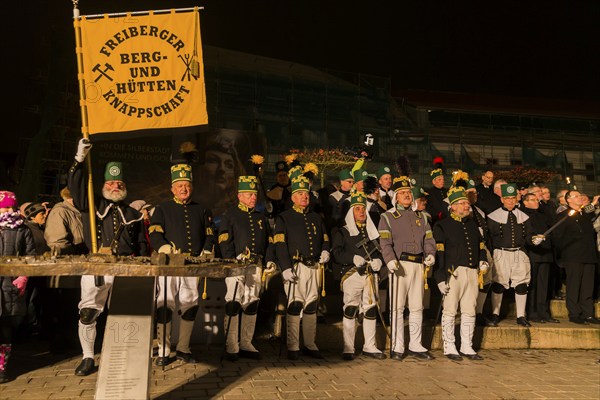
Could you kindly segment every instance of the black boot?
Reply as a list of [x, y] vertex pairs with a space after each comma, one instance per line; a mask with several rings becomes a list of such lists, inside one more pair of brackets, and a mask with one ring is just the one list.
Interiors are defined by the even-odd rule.
[[0, 383], [4, 383], [9, 380], [8, 373], [8, 365], [11, 353], [12, 348], [11, 344], [1, 344], [0, 347]]

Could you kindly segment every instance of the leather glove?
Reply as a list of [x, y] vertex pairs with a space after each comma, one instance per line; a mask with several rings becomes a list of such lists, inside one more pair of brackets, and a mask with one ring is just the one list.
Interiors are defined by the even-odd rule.
[[328, 251], [324, 250], [321, 253], [319, 261], [320, 264], [324, 264], [328, 262], [330, 259], [330, 254]]
[[359, 267], [363, 266], [366, 262], [366, 261], [362, 256], [358, 255], [354, 255], [353, 260], [354, 265], [358, 267]]
[[77, 151], [75, 156], [75, 160], [80, 163], [84, 161], [92, 146], [91, 142], [87, 139], [85, 138], [81, 138], [78, 143]]
[[537, 235], [533, 237], [532, 236], [532, 241], [533, 245], [537, 246], [539, 245], [546, 239], [544, 235]]
[[387, 266], [388, 270], [392, 273], [393, 273], [399, 269], [397, 260], [393, 260], [389, 262], [388, 261]]
[[488, 263], [489, 262], [484, 261], [480, 261], [479, 264], [479, 269], [483, 274], [487, 273], [490, 267]]
[[270, 274], [274, 273], [277, 268], [277, 265], [272, 261], [268, 261], [266, 264], [266, 268], [264, 269], [264, 273], [269, 274]]
[[424, 260], [424, 264], [429, 267], [433, 266], [435, 263], [435, 256], [430, 254], [431, 255], [427, 255]]
[[382, 262], [380, 259], [376, 258], [377, 259], [373, 259], [370, 264], [371, 265], [371, 269], [376, 272], [380, 271], [381, 268], [383, 263]]
[[26, 276], [20, 276], [14, 280], [13, 279], [12, 284], [17, 287], [18, 291], [18, 296], [22, 296], [25, 294], [26, 286], [28, 279]]
[[441, 282], [437, 284], [440, 291], [443, 295], [447, 294], [449, 291], [450, 290], [449, 285], [446, 284], [446, 282]]
[[167, 244], [164, 244], [166, 245], [162, 245], [158, 250], [158, 254], [159, 253], [171, 254], [173, 249], [171, 245]]
[[291, 268], [287, 269], [282, 272], [282, 277], [285, 282], [295, 283], [298, 279], [298, 278], [293, 272]]

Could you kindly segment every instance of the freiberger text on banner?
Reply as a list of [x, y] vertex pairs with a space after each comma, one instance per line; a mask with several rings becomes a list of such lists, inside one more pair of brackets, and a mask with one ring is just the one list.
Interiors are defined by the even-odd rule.
[[176, 128], [204, 125], [208, 123], [199, 21], [199, 12], [173, 12], [162, 14], [132, 15], [113, 17], [107, 16], [97, 19], [82, 17], [80, 21], [83, 68], [86, 95], [84, 100], [87, 112], [89, 134], [135, 131], [147, 129]]

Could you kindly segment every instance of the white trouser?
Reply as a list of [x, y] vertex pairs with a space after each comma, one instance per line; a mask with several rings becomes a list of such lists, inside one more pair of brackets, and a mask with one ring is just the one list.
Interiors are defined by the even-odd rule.
[[[247, 267], [242, 275], [234, 276], [225, 278], [225, 282], [227, 290], [225, 297], [225, 302], [234, 301], [239, 302], [244, 309], [250, 302], [258, 301], [261, 287], [261, 279], [262, 269], [257, 267]], [[236, 281], [237, 283], [237, 290], [236, 287]], [[234, 291], [235, 293], [235, 300], [234, 297]]]
[[404, 352], [404, 323], [403, 312], [408, 299], [409, 317], [409, 331], [410, 337], [409, 346], [409, 350], [417, 352], [421, 352], [428, 351], [421, 345], [423, 310], [424, 280], [424, 269], [422, 264], [408, 261], [399, 261], [399, 269], [390, 276], [389, 293], [392, 312], [391, 317], [392, 339], [392, 351], [402, 353]]
[[[303, 307], [310, 303], [317, 302], [321, 280], [321, 270], [319, 266], [309, 267], [301, 263], [297, 263], [294, 268], [298, 279], [296, 283], [284, 282], [284, 287], [288, 300], [288, 306], [293, 302], [299, 302], [303, 304]], [[302, 318], [302, 326], [304, 345], [311, 350], [319, 350], [315, 344], [316, 334], [316, 312], [309, 314], [303, 313]], [[299, 351], [300, 337], [299, 331], [300, 327], [300, 316], [291, 315], [287, 313], [287, 342], [288, 350], [293, 351]]]
[[89, 308], [103, 311], [111, 290], [114, 279], [114, 276], [104, 276], [104, 285], [96, 287], [95, 282], [95, 276], [91, 275], [81, 275], [81, 299], [78, 305], [79, 309]]
[[[188, 277], [166, 276], [166, 285], [167, 291], [166, 295], [167, 299], [167, 308], [174, 311], [176, 307], [175, 297], [178, 300], [180, 313], [182, 314], [192, 307], [198, 305], [199, 294], [198, 287], [198, 277]], [[157, 280], [157, 308], [163, 307], [165, 304], [165, 276], [160, 276]]]
[[[495, 248], [493, 256], [494, 261], [493, 276], [493, 281], [499, 283], [506, 289], [510, 287], [514, 288], [521, 284], [530, 284], [530, 262], [528, 257], [524, 251], [509, 251]], [[524, 317], [526, 306], [526, 294], [519, 294], [515, 293], [515, 300], [517, 317]], [[503, 296], [503, 294], [492, 292], [492, 313], [499, 315]]]
[[[342, 287], [343, 293], [344, 310], [349, 307], [356, 307], [359, 313], [365, 313], [369, 310], [377, 306], [373, 290], [378, 290], [378, 282], [377, 275], [363, 275], [355, 272], [343, 281]], [[376, 320], [363, 318], [363, 328], [364, 342], [363, 351], [373, 353], [380, 352], [376, 345]], [[351, 319], [344, 317], [343, 322], [344, 353], [355, 353], [354, 344], [356, 328], [356, 318]]]
[[474, 325], [478, 292], [478, 270], [465, 267], [458, 267], [448, 281], [449, 289], [448, 293], [444, 296], [442, 320], [442, 336], [444, 344], [444, 354], [457, 354], [454, 331], [455, 327], [455, 319], [459, 306], [461, 313], [461, 352], [468, 354], [473, 354], [471, 346], [474, 329]]

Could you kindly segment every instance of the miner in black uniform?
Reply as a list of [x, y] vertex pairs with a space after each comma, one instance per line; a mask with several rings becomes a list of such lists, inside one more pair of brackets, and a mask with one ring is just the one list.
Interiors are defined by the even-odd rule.
[[430, 172], [430, 174], [433, 186], [425, 191], [428, 191], [427, 202], [427, 211], [431, 216], [432, 220], [432, 224], [434, 224], [438, 221], [448, 216], [448, 203], [443, 200], [447, 197], [447, 191], [444, 186], [445, 182], [443, 172], [441, 168], [436, 168]]
[[[239, 176], [238, 181], [238, 205], [229, 209], [222, 217], [219, 229], [219, 236], [218, 240], [223, 258], [236, 259], [258, 264], [246, 268], [241, 275], [225, 277], [225, 282], [227, 289], [225, 310], [226, 354], [227, 359], [234, 361], [241, 357], [260, 359], [260, 352], [251, 344], [255, 329], [261, 285], [262, 272], [261, 263], [267, 264], [266, 274], [275, 270], [273, 260], [266, 260], [269, 238], [268, 222], [266, 216], [255, 209], [257, 200], [258, 182], [256, 176]], [[239, 315], [242, 311], [240, 335], [238, 339]]]
[[[489, 229], [487, 223], [487, 217], [485, 213], [478, 205], [478, 192], [470, 188], [466, 190], [466, 194], [471, 206], [470, 217], [475, 221], [478, 226], [484, 242], [487, 261], [491, 265], [493, 264], [493, 260], [489, 250], [491, 247], [489, 239]], [[483, 285], [480, 285], [477, 299], [476, 314], [476, 323], [480, 326], [495, 326], [495, 323], [488, 318], [483, 314], [483, 310], [488, 293], [491, 287], [492, 281], [491, 273], [492, 267], [490, 267], [486, 273], [482, 275]]]
[[[141, 214], [124, 202], [127, 192], [123, 176], [122, 166], [120, 162], [109, 162], [106, 166], [102, 191], [102, 196], [96, 196], [94, 204], [96, 209], [96, 233], [99, 253], [112, 254], [121, 256], [146, 255], [147, 249], [145, 235], [142, 223], [143, 218]], [[95, 277], [91, 275], [82, 275], [81, 280], [81, 300], [79, 304], [79, 337], [83, 352], [83, 359], [75, 370], [75, 375], [84, 376], [94, 373], [94, 347], [96, 335], [96, 320], [103, 310], [113, 284], [113, 276], [105, 276]], [[87, 139], [80, 139], [75, 161], [68, 174], [68, 187], [73, 198], [74, 206], [81, 212], [85, 244], [89, 252], [93, 249], [90, 233], [90, 223], [87, 196], [87, 175], [82, 167], [85, 159], [92, 145]]]
[[275, 224], [274, 239], [277, 261], [282, 271], [282, 275], [287, 296], [287, 338], [288, 358], [293, 360], [298, 359], [300, 351], [300, 317], [302, 313], [302, 331], [304, 343], [303, 353], [314, 358], [323, 358], [315, 343], [317, 322], [317, 311], [319, 291], [322, 285], [323, 265], [328, 262], [330, 257], [329, 250], [330, 244], [322, 218], [316, 213], [309, 210], [309, 180], [303, 176], [299, 176], [292, 180], [292, 195], [293, 207], [279, 215]]
[[[362, 354], [375, 359], [384, 359], [385, 355], [376, 347], [376, 320], [379, 304], [377, 304], [378, 278], [377, 272], [381, 269], [382, 261], [377, 242], [379, 235], [377, 229], [366, 210], [366, 195], [361, 192], [356, 192], [351, 195], [351, 208], [348, 212], [345, 219], [346, 224], [334, 234], [332, 245], [332, 253], [335, 260], [341, 267], [343, 302], [343, 335], [344, 343], [343, 360], [353, 360], [355, 355], [356, 320], [360, 313], [363, 317], [362, 321], [364, 340]], [[360, 242], [365, 242], [361, 247]]]
[[385, 205], [385, 210], [383, 211], [390, 209], [392, 206], [392, 198], [396, 195], [392, 189], [392, 179], [391, 168], [387, 166], [383, 166], [378, 169], [377, 174], [379, 188], [379, 196], [381, 200]]
[[276, 183], [271, 187], [267, 193], [267, 196], [273, 206], [273, 216], [277, 215], [284, 210], [291, 193], [289, 189], [290, 185], [290, 180], [288, 176], [288, 168], [285, 161], [279, 161], [275, 164], [276, 174]]
[[[154, 211], [149, 229], [149, 234], [152, 248], [157, 249], [159, 253], [185, 253], [194, 256], [213, 253], [214, 241], [212, 226], [212, 220], [210, 212], [197, 203], [191, 200], [193, 191], [191, 166], [187, 164], [178, 164], [171, 167], [171, 191], [173, 195], [172, 199], [157, 206]], [[156, 365], [162, 366], [170, 364], [171, 323], [172, 313], [176, 307], [176, 297], [180, 316], [179, 335], [176, 350], [176, 358], [190, 364], [196, 362], [190, 349], [190, 341], [194, 323], [198, 308], [198, 277], [169, 276], [165, 277], [158, 277], [157, 294], [157, 326], [158, 356], [156, 360]]]
[[566, 304], [570, 321], [579, 324], [591, 323], [598, 324], [600, 320], [594, 317], [593, 289], [594, 283], [594, 274], [595, 264], [599, 261], [595, 245], [595, 234], [592, 221], [593, 213], [582, 213], [583, 199], [580, 193], [576, 190], [566, 191], [565, 198], [568, 208], [557, 215], [557, 220], [566, 219], [552, 233], [553, 238], [552, 242], [557, 249], [559, 263], [566, 271]]
[[354, 183], [354, 179], [350, 171], [350, 170], [345, 169], [340, 171], [338, 175], [339, 181], [339, 186], [338, 190], [330, 194], [328, 198], [328, 212], [326, 216], [326, 222], [328, 230], [333, 235], [333, 228], [337, 228], [342, 225], [343, 218], [346, 217], [342, 213], [342, 207], [345, 201], [350, 195], [350, 191], [352, 188]]
[[[442, 335], [444, 347], [444, 353], [450, 360], [461, 361], [463, 356], [475, 361], [483, 359], [472, 349], [472, 340], [476, 322], [476, 308], [480, 275], [482, 276], [489, 268], [486, 257], [483, 239], [477, 224], [470, 215], [470, 204], [463, 187], [454, 187], [449, 190], [448, 194], [451, 210], [450, 217], [440, 221], [433, 227], [433, 234], [436, 244], [437, 268], [434, 275], [441, 293], [443, 294]], [[460, 328], [461, 342], [460, 353], [456, 350], [455, 339], [455, 317], [460, 306]]]
[[516, 208], [517, 200], [516, 184], [502, 184], [501, 189], [503, 207], [499, 208], [488, 215], [488, 225], [493, 254], [492, 285], [492, 321], [495, 327], [498, 324], [501, 304], [504, 291], [513, 286], [515, 293], [515, 300], [518, 325], [527, 327], [532, 326], [525, 317], [528, 287], [530, 280], [530, 262], [525, 250], [525, 244], [531, 240], [531, 229], [528, 221], [529, 217], [522, 211]]

